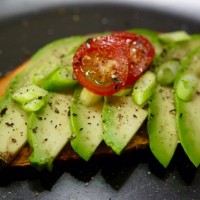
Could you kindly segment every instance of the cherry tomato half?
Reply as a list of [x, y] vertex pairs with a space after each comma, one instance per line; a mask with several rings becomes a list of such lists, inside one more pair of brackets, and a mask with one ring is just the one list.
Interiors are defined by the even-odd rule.
[[128, 77], [126, 83], [126, 85], [131, 85], [136, 82], [136, 81], [146, 70], [150, 65], [152, 63], [155, 52], [154, 48], [150, 42], [144, 37], [142, 35], [126, 32], [115, 32], [110, 35], [124, 39], [129, 46], [130, 50], [130, 61]]
[[106, 95], [110, 95], [120, 90], [125, 84], [127, 80], [129, 67], [129, 56], [130, 52], [129, 47], [126, 43], [126, 41], [118, 37], [112, 36], [102, 36], [95, 38], [89, 39], [79, 47], [74, 56], [73, 61], [73, 67], [74, 73], [77, 79], [81, 85], [85, 87], [89, 90], [97, 94], [105, 96]]

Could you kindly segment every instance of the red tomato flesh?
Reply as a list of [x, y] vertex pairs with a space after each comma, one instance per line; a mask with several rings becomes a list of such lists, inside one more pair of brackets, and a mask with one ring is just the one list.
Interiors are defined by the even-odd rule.
[[73, 67], [74, 73], [77, 79], [81, 85], [85, 87], [89, 90], [97, 94], [105, 96], [106, 95], [111, 95], [115, 93], [121, 89], [125, 84], [127, 80], [129, 68], [129, 60], [130, 52], [129, 47], [126, 43], [126, 41], [118, 37], [112, 36], [103, 36], [91, 39], [89, 39], [79, 47], [74, 56], [73, 61]]
[[126, 83], [126, 85], [130, 85], [134, 84], [141, 75], [145, 72], [152, 62], [155, 54], [155, 52], [154, 48], [150, 42], [144, 37], [138, 34], [131, 33], [127, 32], [115, 32], [110, 35], [117, 37], [118, 37], [126, 41], [126, 44], [128, 44], [130, 50], [130, 55], [129, 62], [130, 62], [129, 66], [129, 70], [128, 77]]

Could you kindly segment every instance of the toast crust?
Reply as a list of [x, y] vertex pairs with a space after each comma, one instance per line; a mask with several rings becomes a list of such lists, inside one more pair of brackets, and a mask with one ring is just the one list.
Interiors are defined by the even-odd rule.
[[[138, 132], [133, 138], [127, 146], [124, 151], [124, 153], [126, 152], [135, 150], [140, 149], [144, 149], [148, 147], [149, 140], [148, 139], [146, 128], [146, 122], [145, 122]], [[15, 159], [8, 165], [11, 167], [21, 167], [30, 166], [29, 160], [28, 159], [31, 154], [32, 150], [27, 143], [17, 155]], [[28, 62], [29, 61], [27, 61], [10, 72], [0, 79], [0, 100], [3, 95], [12, 79], [15, 76], [24, 70]], [[79, 155], [73, 150], [69, 143], [63, 148], [63, 149], [56, 159], [57, 160], [61, 161], [74, 160], [81, 159]], [[102, 142], [93, 155], [94, 157], [103, 156], [115, 154], [110, 147], [106, 146], [104, 142]]]

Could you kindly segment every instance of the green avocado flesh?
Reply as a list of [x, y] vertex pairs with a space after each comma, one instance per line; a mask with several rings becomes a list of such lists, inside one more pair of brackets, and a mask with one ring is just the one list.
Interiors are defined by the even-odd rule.
[[120, 154], [124, 148], [125, 148], [132, 138], [136, 133], [143, 123], [147, 116], [147, 112], [146, 110], [141, 108], [133, 102], [132, 97], [130, 96], [116, 97], [118, 96], [113, 96], [111, 97], [106, 97], [106, 99], [104, 105], [102, 116], [103, 120], [103, 138], [106, 144], [111, 147], [116, 154]]
[[7, 105], [1, 109], [1, 114], [3, 111], [3, 115], [0, 115], [0, 164], [4, 165], [8, 165], [27, 142], [27, 124], [26, 126], [27, 118], [27, 113], [18, 107], [16, 103], [12, 101], [8, 100], [7, 101]]
[[[138, 82], [130, 87], [125, 88], [111, 96], [102, 97], [84, 89], [74, 77], [72, 63], [74, 54], [81, 44], [86, 41], [89, 37], [104, 35], [105, 33], [83, 36], [74, 36], [57, 40], [45, 46], [35, 53], [28, 63], [24, 71], [13, 79], [4, 95], [0, 99], [0, 165], [5, 166], [11, 163], [18, 153], [24, 146], [27, 142], [32, 150], [29, 158], [30, 164], [39, 170], [47, 169], [52, 170], [54, 161], [66, 144], [69, 143], [75, 152], [86, 161], [90, 160], [98, 146], [103, 142], [108, 146], [118, 155], [120, 155], [140, 128], [143, 123], [147, 121], [147, 130], [149, 138], [149, 145], [152, 152], [159, 162], [166, 168], [169, 164], [173, 156], [179, 141], [190, 160], [197, 167], [200, 163], [200, 127], [198, 120], [200, 117], [200, 82], [192, 91], [189, 89], [189, 98], [185, 101], [180, 99], [178, 95], [182, 94], [186, 96], [184, 90], [177, 92], [178, 84], [182, 75], [187, 74], [194, 76], [200, 81], [200, 35], [192, 35], [183, 41], [176, 35], [176, 39], [170, 32], [170, 40], [161, 40], [157, 32], [145, 29], [133, 29], [128, 31], [134, 33], [140, 34], [149, 39], [155, 49], [155, 57], [152, 64], [148, 70], [153, 78], [150, 85], [146, 85], [147, 91], [140, 90], [140, 96], [133, 96], [131, 91], [135, 92]], [[166, 62], [171, 63], [176, 62], [181, 67], [174, 70], [173, 78], [166, 77], [170, 82], [166, 84], [168, 86], [161, 86], [156, 73]], [[136, 100], [140, 97], [141, 101]]]
[[200, 48], [197, 48], [189, 54], [189, 55], [185, 60], [183, 64], [183, 70], [179, 73], [190, 73], [194, 75], [198, 78], [199, 82], [197, 89], [195, 93], [190, 101], [185, 101], [181, 100], [176, 94], [176, 102], [177, 110], [176, 117], [179, 133], [180, 140], [183, 147], [186, 153], [192, 162], [196, 167], [200, 164], [200, 125], [199, 121], [200, 117], [200, 67]]
[[81, 94], [81, 89], [79, 88], [75, 90], [74, 97], [73, 101], [72, 101], [70, 113], [71, 121], [72, 134], [71, 145], [78, 154], [85, 160], [89, 160], [92, 155], [101, 142], [102, 140], [102, 121], [101, 117], [103, 105], [102, 101], [92, 106], [87, 107], [79, 102], [80, 92]]
[[52, 162], [69, 140], [71, 136], [70, 122], [68, 114], [70, 109], [71, 99], [72, 101], [72, 95], [68, 94], [48, 93], [48, 99], [46, 105], [40, 110], [31, 114], [29, 119], [28, 128], [28, 140], [30, 145], [33, 150], [33, 152], [29, 159], [30, 163], [38, 169], [41, 170], [45, 168], [52, 170]]
[[163, 87], [158, 85], [156, 89], [149, 101], [149, 108], [147, 128], [149, 136], [150, 144], [150, 148], [152, 152], [164, 167], [167, 167], [174, 154], [175, 151], [178, 144], [178, 134], [175, 117], [175, 109], [174, 96], [174, 92], [172, 88]]

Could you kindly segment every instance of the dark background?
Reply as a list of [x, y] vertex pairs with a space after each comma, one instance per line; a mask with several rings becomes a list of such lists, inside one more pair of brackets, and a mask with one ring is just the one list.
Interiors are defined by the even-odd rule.
[[[31, 167], [21, 168], [5, 168], [0, 171], [0, 200], [7, 199], [46, 199], [50, 200], [63, 199], [99, 200], [120, 199], [128, 200], [135, 199], [200, 199], [200, 173], [199, 169], [195, 169], [179, 146], [171, 163], [168, 169], [163, 169], [157, 162], [152, 155], [149, 149], [136, 151], [120, 156], [115, 156], [107, 158], [95, 158], [86, 164], [84, 161], [71, 161], [64, 163], [56, 163], [53, 172], [38, 172]], [[27, 11], [25, 5], [23, 12], [14, 12], [15, 8], [15, 3], [6, 15], [0, 15], [0, 71], [3, 75], [27, 59], [39, 48], [51, 41], [63, 37], [88, 33], [115, 30], [122, 30], [130, 28], [149, 28], [160, 32], [171, 31], [182, 29], [192, 33], [197, 33], [200, 29], [200, 21], [196, 21], [168, 12], [164, 13], [153, 9], [140, 6], [134, 6], [134, 4], [97, 4], [92, 5], [87, 3], [83, 4], [65, 4], [57, 6], [50, 6], [48, 3], [45, 8], [40, 9], [39, 4]], [[4, 4], [0, 1], [0, 8]]]

